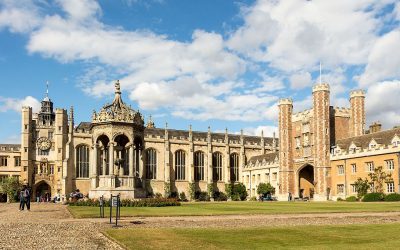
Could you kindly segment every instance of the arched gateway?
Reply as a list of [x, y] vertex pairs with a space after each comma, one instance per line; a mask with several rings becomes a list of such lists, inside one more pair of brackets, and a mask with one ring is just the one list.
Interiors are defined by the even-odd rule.
[[299, 187], [298, 185], [299, 194], [298, 194], [300, 198], [307, 198], [312, 199], [314, 195], [314, 169], [312, 165], [307, 164], [300, 169], [298, 173], [298, 181]]

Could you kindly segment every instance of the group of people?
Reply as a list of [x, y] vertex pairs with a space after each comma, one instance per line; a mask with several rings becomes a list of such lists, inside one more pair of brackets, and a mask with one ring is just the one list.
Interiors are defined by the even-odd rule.
[[20, 204], [19, 209], [20, 211], [24, 210], [26, 204], [26, 206], [28, 211], [30, 211], [30, 206], [31, 190], [27, 185], [23, 185], [23, 187], [20, 192], [19, 194]]
[[37, 203], [42, 202], [50, 202], [51, 200], [51, 195], [47, 192], [43, 195], [39, 192], [37, 192], [36, 195], [36, 201]]

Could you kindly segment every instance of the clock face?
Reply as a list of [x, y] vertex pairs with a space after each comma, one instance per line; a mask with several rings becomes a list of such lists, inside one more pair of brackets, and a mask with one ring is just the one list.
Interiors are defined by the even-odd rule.
[[51, 145], [51, 141], [48, 138], [44, 137], [40, 137], [39, 139], [38, 137], [37, 144], [38, 148], [44, 151], [45, 150], [46, 150], [50, 149]]

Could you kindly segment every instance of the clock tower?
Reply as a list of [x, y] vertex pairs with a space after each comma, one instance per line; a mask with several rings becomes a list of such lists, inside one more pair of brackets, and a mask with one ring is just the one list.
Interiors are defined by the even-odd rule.
[[34, 196], [39, 193], [41, 195], [49, 194], [53, 196], [59, 193], [66, 193], [61, 182], [63, 175], [63, 161], [65, 158], [65, 145], [68, 139], [68, 124], [67, 111], [63, 109], [54, 109], [52, 100], [49, 97], [47, 88], [45, 96], [41, 102], [41, 107], [38, 113], [32, 113], [32, 108], [24, 107], [22, 110], [22, 121], [21, 162], [23, 168], [21, 172], [22, 181], [28, 184], [32, 187]]

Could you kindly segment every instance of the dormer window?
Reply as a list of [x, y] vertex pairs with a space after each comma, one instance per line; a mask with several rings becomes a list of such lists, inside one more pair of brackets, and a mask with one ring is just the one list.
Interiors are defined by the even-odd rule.
[[372, 139], [369, 145], [369, 149], [372, 150], [370, 149], [374, 149], [378, 148], [377, 142], [373, 139]]

